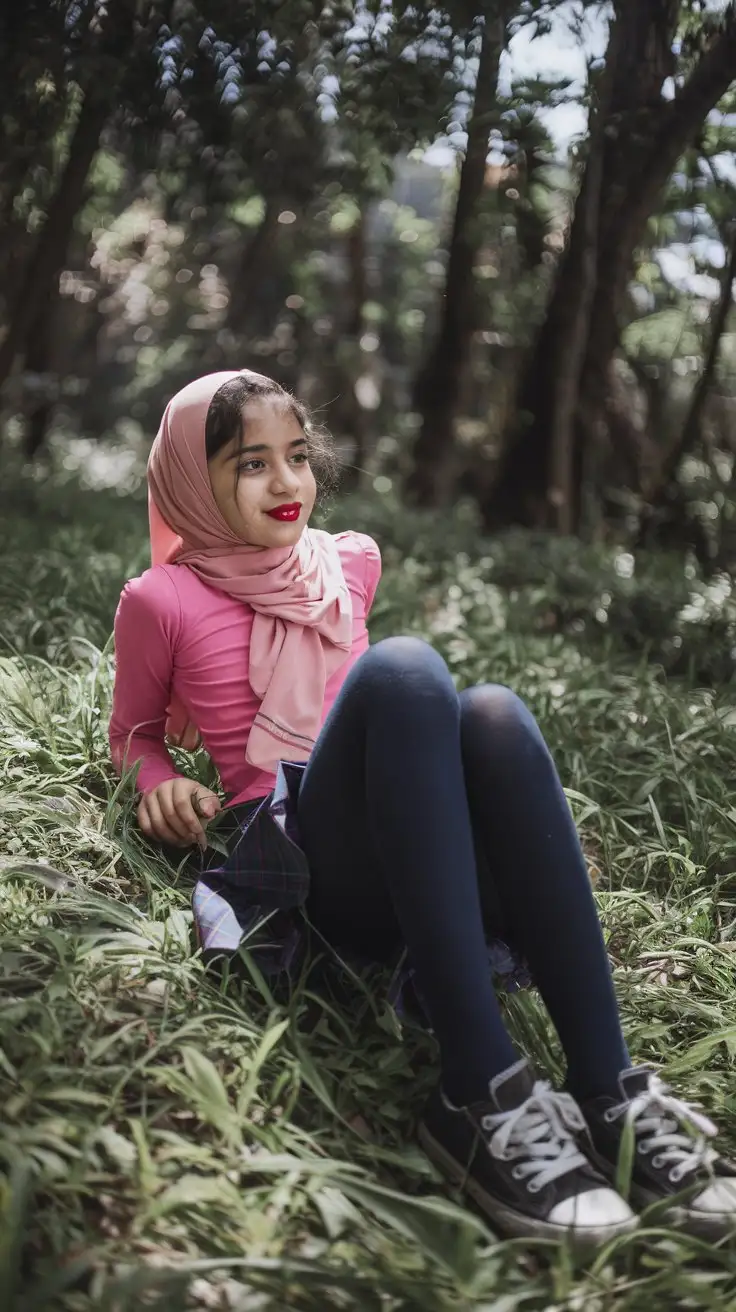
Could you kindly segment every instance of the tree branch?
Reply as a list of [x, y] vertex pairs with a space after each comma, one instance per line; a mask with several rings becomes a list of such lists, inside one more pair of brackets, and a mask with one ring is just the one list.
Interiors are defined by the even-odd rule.
[[736, 3], [732, 0], [722, 17], [720, 27], [688, 79], [673, 100], [663, 107], [659, 126], [654, 135], [650, 154], [652, 159], [660, 159], [662, 152], [672, 161], [670, 171], [675, 165], [695, 127], [704, 120], [736, 79]]
[[736, 223], [732, 229], [730, 245], [723, 244], [726, 260], [720, 293], [711, 324], [711, 333], [701, 375], [694, 388], [690, 407], [676, 451], [672, 455], [665, 473], [669, 477], [674, 477], [679, 459], [695, 445], [700, 436], [703, 414], [716, 373], [719, 354], [733, 304], [736, 279]]

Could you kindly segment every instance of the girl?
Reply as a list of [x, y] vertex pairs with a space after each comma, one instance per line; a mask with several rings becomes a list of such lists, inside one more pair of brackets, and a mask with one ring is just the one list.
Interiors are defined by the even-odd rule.
[[[736, 1170], [707, 1143], [716, 1130], [703, 1116], [671, 1095], [652, 1070], [632, 1067], [619, 1023], [612, 980], [583, 855], [552, 759], [533, 717], [511, 690], [490, 684], [458, 694], [442, 658], [417, 639], [396, 637], [369, 647], [366, 623], [381, 572], [376, 543], [358, 533], [331, 535], [308, 528], [318, 485], [332, 469], [329, 447], [296, 400], [270, 379], [247, 371], [209, 375], [185, 387], [169, 403], [151, 453], [148, 472], [153, 567], [124, 588], [114, 625], [117, 668], [110, 738], [117, 769], [138, 763], [138, 819], [145, 836], [168, 843], [206, 845], [205, 825], [221, 807], [217, 794], [176, 772], [164, 739], [192, 746], [199, 732], [227, 793], [232, 838], [227, 859], [214, 853], [195, 900], [206, 926], [208, 904], [225, 911], [236, 944], [254, 907], [262, 914], [302, 904], [307, 921], [334, 947], [384, 962], [405, 947], [439, 1045], [442, 1078], [420, 1126], [421, 1143], [444, 1174], [464, 1186], [496, 1225], [510, 1234], [604, 1241], [635, 1226], [635, 1214], [611, 1185], [625, 1129], [635, 1144], [631, 1197], [637, 1208], [660, 1199], [671, 1221], [713, 1239], [729, 1230], [736, 1216]], [[569, 1068], [565, 1093], [537, 1079], [505, 1029], [489, 966], [488, 940], [506, 939], [526, 962], [559, 1034]]]

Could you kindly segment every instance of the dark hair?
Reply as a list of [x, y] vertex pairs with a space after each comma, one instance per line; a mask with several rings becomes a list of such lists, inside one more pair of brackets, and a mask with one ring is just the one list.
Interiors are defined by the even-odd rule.
[[298, 421], [306, 437], [310, 465], [314, 474], [320, 499], [335, 490], [339, 477], [339, 458], [328, 431], [316, 423], [308, 407], [275, 381], [262, 375], [244, 371], [235, 378], [224, 383], [215, 394], [208, 408], [205, 425], [205, 445], [207, 461], [211, 459], [225, 446], [236, 439], [241, 447], [244, 443], [245, 431], [243, 409], [247, 402], [256, 398], [271, 397], [283, 404]]

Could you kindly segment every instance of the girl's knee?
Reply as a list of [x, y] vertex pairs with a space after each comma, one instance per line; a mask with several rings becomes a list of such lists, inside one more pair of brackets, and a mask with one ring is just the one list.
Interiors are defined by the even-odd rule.
[[369, 649], [368, 656], [375, 662], [387, 667], [401, 669], [430, 664], [438, 662], [444, 668], [444, 662], [437, 652], [424, 640], [415, 636], [406, 635], [389, 637], [378, 642]]
[[450, 695], [456, 700], [457, 695], [452, 678], [444, 660], [430, 645], [421, 639], [411, 636], [399, 636], [385, 639], [372, 646], [359, 663], [361, 683], [384, 692], [399, 691], [404, 695], [414, 693], [425, 696]]
[[460, 695], [461, 715], [464, 727], [471, 728], [482, 725], [486, 728], [492, 728], [499, 732], [508, 731], [540, 733], [535, 720], [525, 703], [518, 694], [507, 686], [494, 684], [486, 684], [464, 690]]

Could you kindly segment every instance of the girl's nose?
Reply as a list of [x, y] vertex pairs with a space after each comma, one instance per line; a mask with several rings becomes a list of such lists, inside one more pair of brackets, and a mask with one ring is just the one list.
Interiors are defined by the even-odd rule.
[[271, 489], [273, 493], [278, 494], [286, 493], [295, 495], [298, 491], [300, 486], [298, 478], [295, 471], [289, 465], [284, 465], [274, 469], [272, 480]]

